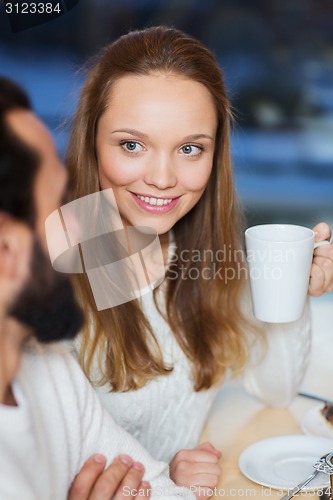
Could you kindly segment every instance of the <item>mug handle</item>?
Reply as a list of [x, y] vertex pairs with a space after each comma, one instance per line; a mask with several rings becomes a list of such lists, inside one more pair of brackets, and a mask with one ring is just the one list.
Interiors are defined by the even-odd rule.
[[329, 245], [330, 245], [330, 242], [326, 240], [323, 241], [314, 243], [314, 249], [315, 249], [320, 246]]

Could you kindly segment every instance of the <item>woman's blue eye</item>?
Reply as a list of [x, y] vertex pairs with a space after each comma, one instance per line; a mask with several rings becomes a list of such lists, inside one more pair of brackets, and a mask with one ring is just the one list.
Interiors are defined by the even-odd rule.
[[198, 146], [192, 145], [186, 145], [182, 147], [181, 150], [183, 153], [184, 154], [188, 156], [194, 156], [198, 155], [202, 152], [202, 148]]
[[142, 146], [137, 142], [133, 141], [126, 141], [121, 144], [124, 149], [129, 152], [138, 152], [142, 150]]

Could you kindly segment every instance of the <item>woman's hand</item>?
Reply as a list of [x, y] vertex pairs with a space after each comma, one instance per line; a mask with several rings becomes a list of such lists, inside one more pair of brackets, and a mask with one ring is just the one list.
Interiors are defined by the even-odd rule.
[[221, 472], [221, 468], [218, 462], [222, 454], [209, 443], [204, 443], [191, 450], [180, 450], [173, 459], [170, 464], [170, 478], [178, 485], [190, 488], [197, 498], [207, 498], [212, 495], [212, 490], [217, 486], [219, 477]]
[[[329, 245], [318, 246], [315, 250], [310, 274], [309, 295], [318, 297], [325, 293], [333, 290], [333, 242]], [[331, 231], [328, 224], [321, 222], [312, 229], [316, 234], [315, 242], [318, 242], [331, 239]]]

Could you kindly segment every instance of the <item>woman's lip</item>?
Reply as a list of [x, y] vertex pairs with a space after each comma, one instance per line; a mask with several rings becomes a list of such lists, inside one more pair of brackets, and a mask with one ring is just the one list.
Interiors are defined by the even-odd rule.
[[[162, 214], [166, 213], [172, 210], [177, 204], [181, 196], [175, 197], [160, 197], [137, 194], [130, 191], [130, 193], [133, 199], [137, 204], [140, 208], [147, 212], [151, 213]], [[138, 196], [160, 199], [171, 199], [172, 201], [165, 205], [152, 205], [145, 201], [140, 199]]]
[[178, 196], [159, 196], [150, 194], [140, 193], [133, 192], [129, 191], [133, 194], [137, 196], [147, 197], [149, 198], [164, 199], [162, 200], [171, 199], [176, 199], [180, 197], [180, 195]]

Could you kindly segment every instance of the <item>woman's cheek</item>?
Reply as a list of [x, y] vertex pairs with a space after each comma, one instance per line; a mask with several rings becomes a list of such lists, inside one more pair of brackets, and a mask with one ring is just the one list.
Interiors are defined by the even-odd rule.
[[137, 164], [133, 166], [133, 162], [128, 161], [124, 160], [118, 163], [115, 158], [111, 163], [110, 161], [106, 162], [101, 159], [99, 162], [99, 175], [100, 181], [102, 188], [109, 187], [113, 185], [117, 186], [121, 186], [130, 184], [135, 181], [140, 177], [141, 167]]
[[178, 180], [181, 185], [186, 189], [193, 192], [200, 191], [204, 190], [209, 180], [210, 174], [211, 176], [212, 167], [210, 163], [206, 163], [208, 164], [196, 165], [197, 168], [192, 168], [188, 171], [183, 170], [181, 175], [178, 176]]

